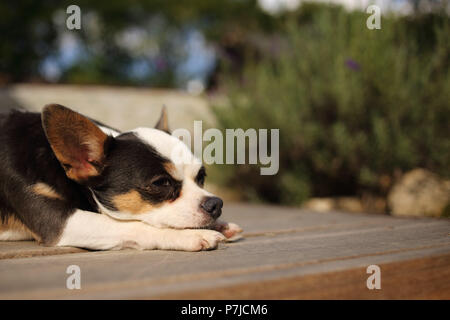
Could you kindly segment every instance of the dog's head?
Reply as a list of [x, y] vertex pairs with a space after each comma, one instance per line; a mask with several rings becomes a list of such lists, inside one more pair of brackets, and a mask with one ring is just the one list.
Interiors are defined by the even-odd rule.
[[[128, 220], [140, 220], [157, 227], [186, 228], [199, 228], [211, 226], [221, 213], [222, 200], [203, 189], [206, 172], [200, 161], [193, 156], [191, 152], [183, 142], [168, 133], [167, 117], [164, 111], [156, 128], [140, 128], [127, 132], [107, 135], [108, 129], [98, 125], [89, 119], [65, 107], [53, 104], [45, 107], [42, 114], [43, 127], [54, 154], [66, 172], [67, 177], [90, 188], [101, 211], [117, 219]], [[183, 153], [183, 162], [177, 157]]]

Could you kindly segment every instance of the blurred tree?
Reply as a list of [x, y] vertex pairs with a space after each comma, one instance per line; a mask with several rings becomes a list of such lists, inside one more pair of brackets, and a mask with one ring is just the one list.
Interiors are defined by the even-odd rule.
[[[229, 0], [218, 3], [206, 0], [176, 1], [153, 0], [79, 1], [20, 1], [0, 3], [0, 29], [2, 33], [0, 74], [3, 82], [28, 81], [32, 79], [42, 79], [42, 62], [53, 63], [53, 67], [62, 69], [59, 81], [85, 83], [106, 83], [175, 86], [175, 70], [186, 57], [183, 47], [186, 33], [192, 29], [197, 29], [204, 33], [208, 41], [215, 44], [218, 52], [238, 63], [244, 54], [242, 48], [246, 46], [253, 33], [270, 29], [274, 22], [272, 17], [262, 12], [258, 7], [255, 0], [245, 0], [239, 1]], [[68, 31], [65, 25], [66, 9], [69, 4], [77, 4], [82, 10], [82, 28], [78, 31]], [[57, 62], [61, 55], [61, 46], [68, 35], [76, 40], [76, 44], [81, 54], [73, 58], [72, 64]], [[129, 39], [137, 36], [142, 43], [141, 49], [131, 45]], [[138, 71], [139, 76], [135, 77], [133, 70]]]
[[22, 0], [20, 1], [4, 1], [0, 2], [0, 32], [1, 36], [0, 47], [0, 83], [29, 80], [39, 77], [39, 63], [50, 53], [55, 50], [57, 34], [52, 21], [52, 16], [59, 1], [42, 1]]

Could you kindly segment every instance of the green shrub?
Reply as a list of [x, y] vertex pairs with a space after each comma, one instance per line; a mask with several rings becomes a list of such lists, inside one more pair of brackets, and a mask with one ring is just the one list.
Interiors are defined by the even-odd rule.
[[396, 174], [417, 167], [424, 167], [444, 176], [449, 177], [450, 151], [450, 77], [449, 68], [450, 38], [449, 17], [434, 15], [398, 18], [382, 16], [381, 30], [370, 30], [366, 28], [367, 13], [349, 13], [337, 7], [320, 7], [311, 13], [305, 9], [287, 21], [277, 54], [246, 64], [241, 79], [228, 78], [225, 85], [229, 105], [214, 107], [220, 128], [280, 128], [280, 170], [276, 176], [260, 176], [258, 166], [242, 165], [225, 168], [217, 165], [212, 174], [225, 184], [237, 188], [250, 199], [297, 205], [311, 196], [360, 195], [366, 193], [385, 195]]

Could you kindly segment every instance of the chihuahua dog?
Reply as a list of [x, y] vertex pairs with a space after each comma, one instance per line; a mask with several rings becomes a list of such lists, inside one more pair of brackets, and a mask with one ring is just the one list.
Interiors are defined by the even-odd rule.
[[[206, 172], [200, 161], [195, 158], [183, 142], [169, 134], [165, 109], [155, 128], [140, 128], [122, 133], [60, 105], [52, 104], [44, 107], [42, 114], [16, 111], [0, 117], [0, 240], [19, 240], [34, 239], [47, 246], [72, 246], [96, 250], [108, 250], [126, 248], [197, 251], [217, 248], [219, 242], [238, 236], [242, 229], [235, 224], [219, 221], [223, 204], [221, 199], [203, 189]], [[188, 156], [188, 161], [178, 161], [175, 156], [181, 151]]]

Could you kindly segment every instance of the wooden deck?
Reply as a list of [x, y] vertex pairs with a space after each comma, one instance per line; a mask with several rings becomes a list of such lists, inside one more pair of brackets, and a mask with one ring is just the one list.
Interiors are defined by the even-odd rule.
[[[130, 250], [103, 252], [90, 252], [74, 248], [44, 248], [32, 242], [0, 242], [0, 299], [24, 298], [29, 299], [128, 299], [132, 298], [207, 299], [392, 299], [402, 298], [450, 299], [450, 219], [402, 219], [385, 216], [342, 213], [338, 212], [318, 213], [289, 208], [235, 204], [226, 204], [223, 216], [225, 220], [236, 222], [245, 229], [245, 239], [234, 243], [222, 244], [218, 250], [194, 253], [167, 251], [142, 251]], [[381, 267], [381, 290], [368, 290], [366, 285], [367, 278], [366, 267], [374, 264]], [[70, 290], [66, 288], [67, 270], [68, 265], [78, 265], [81, 269], [81, 290]]]

